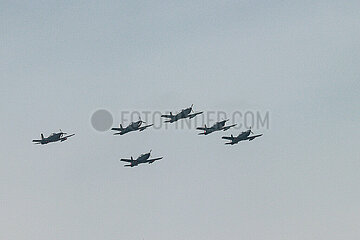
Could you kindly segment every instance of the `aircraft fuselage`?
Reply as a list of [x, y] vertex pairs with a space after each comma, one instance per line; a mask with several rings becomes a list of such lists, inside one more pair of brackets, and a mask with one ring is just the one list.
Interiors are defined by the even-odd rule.
[[147, 154], [143, 154], [139, 156], [136, 160], [137, 162], [141, 163], [145, 162], [148, 158], [149, 160], [150, 154], [151, 153], [145, 153]]
[[132, 131], [136, 131], [139, 130], [139, 126], [140, 127], [142, 123], [141, 121], [136, 121], [138, 122], [133, 122], [128, 125], [127, 127], [122, 129], [120, 133], [122, 135]]
[[232, 144], [230, 145], [236, 144], [241, 141], [248, 140], [248, 136], [250, 135], [251, 131], [249, 130], [244, 132], [243, 132], [238, 135], [237, 137], [234, 137], [230, 140], [232, 141], [226, 144]]
[[225, 121], [218, 122], [214, 124], [214, 125], [209, 128], [208, 128], [204, 131], [205, 132], [200, 134], [202, 135], [207, 135], [213, 132], [221, 130], [224, 128], [226, 121], [224, 120]]
[[60, 141], [62, 139], [60, 139], [63, 134], [61, 133], [53, 133], [53, 134], [46, 138], [41, 139], [41, 142], [39, 143], [43, 144], [47, 144], [47, 143]]
[[191, 112], [191, 108], [189, 108], [182, 110], [182, 111], [174, 116], [174, 121], [184, 118], [187, 118], [188, 116]]

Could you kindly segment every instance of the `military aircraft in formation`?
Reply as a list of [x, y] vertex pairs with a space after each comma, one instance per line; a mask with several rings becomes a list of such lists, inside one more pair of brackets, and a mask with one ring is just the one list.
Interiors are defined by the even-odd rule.
[[127, 127], [123, 128], [121, 123], [119, 128], [111, 128], [111, 130], [120, 131], [116, 133], [113, 134], [116, 135], [123, 135], [130, 132], [135, 131], [142, 131], [149, 127], [153, 126], [155, 124], [152, 124], [144, 126], [141, 127], [142, 123], [147, 123], [143, 121], [142, 121], [140, 117], [139, 120], [135, 122], [131, 122]]
[[45, 138], [43, 134], [41, 134], [41, 139], [36, 139], [31, 141], [35, 143], [36, 144], [42, 144], [40, 145], [47, 144], [53, 142], [61, 141], [62, 142], [66, 140], [70, 137], [75, 135], [76, 134], [72, 134], [65, 136], [64, 135], [68, 134], [63, 132], [62, 132], [60, 128], [60, 132], [56, 133], [52, 133], [50, 136]]
[[[193, 113], [193, 103], [190, 107], [182, 110], [178, 114], [174, 115], [170, 111], [170, 115], [160, 115], [164, 118], [167, 118], [166, 122], [172, 123], [178, 121], [178, 120], [187, 118], [191, 119], [198, 115], [204, 113], [202, 112]], [[153, 126], [155, 124], [144, 125], [146, 126], [140, 126], [145, 122], [140, 119], [135, 122], [131, 122], [127, 127], [123, 128], [121, 124], [119, 128], [111, 128], [111, 130], [118, 131], [113, 135], [122, 135], [134, 131], [142, 131], [149, 127]], [[59, 141], [62, 142], [75, 135], [75, 134], [66, 135], [67, 133], [62, 132], [60, 128], [60, 132], [56, 133], [52, 133], [50, 136], [45, 138], [43, 134], [41, 134], [41, 139], [35, 139], [31, 141], [37, 144], [41, 144], [41, 145]], [[142, 154], [134, 160], [132, 156], [130, 159], [121, 159], [119, 160], [130, 164], [123, 166], [125, 167], [132, 167], [137, 166], [140, 164], [146, 163], [150, 164], [163, 158], [161, 157], [150, 159], [151, 151], [150, 152]], [[254, 135], [250, 136], [251, 133], [254, 134], [250, 129], [241, 133], [235, 137], [232, 135], [229, 137], [223, 135], [222, 139], [230, 140], [230, 142], [224, 143], [232, 145], [239, 143], [238, 142], [247, 140], [251, 141], [258, 137], [262, 136], [264, 134]], [[196, 128], [198, 130], [203, 130], [204, 132], [198, 135], [207, 135], [213, 132], [222, 130], [225, 131], [232, 127], [236, 126], [236, 124], [225, 126], [226, 122], [230, 119], [228, 119], [216, 123], [210, 127], [205, 126]]]
[[187, 118], [191, 119], [198, 115], [204, 113], [202, 112], [192, 113], [190, 112], [194, 112], [193, 109], [193, 103], [189, 108], [183, 109], [177, 114], [175, 115], [172, 114], [172, 112], [170, 112], [170, 115], [166, 115], [166, 114], [160, 116], [164, 118], [165, 118], [169, 119], [164, 122], [166, 123], [172, 123], [178, 121], [178, 120]]
[[254, 134], [251, 130], [251, 127], [250, 129], [241, 133], [237, 136], [235, 138], [232, 134], [230, 137], [225, 137], [227, 136], [222, 137], [222, 139], [230, 140], [231, 141], [224, 144], [228, 144], [232, 145], [236, 144], [241, 141], [247, 140], [251, 141], [258, 137], [262, 136], [263, 134], [249, 136], [251, 133]]
[[204, 132], [197, 134], [200, 135], [207, 135], [213, 132], [217, 131], [221, 131], [221, 130], [225, 131], [231, 128], [232, 127], [236, 126], [236, 124], [231, 125], [227, 126], [225, 126], [225, 123], [230, 120], [228, 119], [216, 123], [212, 126], [211, 127], [207, 127], [206, 125], [203, 127], [199, 127], [195, 129], [199, 130], [203, 130]]
[[130, 158], [131, 159], [121, 159], [119, 160], [125, 162], [129, 163], [128, 165], [124, 165], [124, 167], [131, 167], [138, 166], [140, 164], [146, 163], [150, 164], [154, 162], [162, 159], [164, 157], [152, 158], [154, 159], [149, 159], [151, 154], [152, 149], [147, 153], [141, 154], [137, 159], [133, 159], [132, 155]]

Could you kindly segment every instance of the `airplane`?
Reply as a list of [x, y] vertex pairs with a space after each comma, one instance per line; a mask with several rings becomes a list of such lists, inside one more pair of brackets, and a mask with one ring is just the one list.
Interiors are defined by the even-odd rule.
[[70, 137], [75, 135], [76, 134], [72, 134], [65, 136], [64, 135], [68, 134], [63, 132], [62, 132], [61, 128], [59, 133], [53, 133], [48, 137], [44, 138], [44, 136], [45, 135], [41, 134], [41, 139], [37, 140], [31, 140], [36, 144], [42, 144], [40, 145], [47, 144], [53, 142], [61, 141], [62, 142], [66, 140]]
[[113, 134], [116, 135], [123, 135], [129, 132], [136, 131], [142, 131], [149, 127], [153, 126], [155, 124], [152, 124], [144, 126], [141, 127], [142, 123], [147, 123], [143, 121], [142, 121], [140, 117], [139, 116], [139, 120], [136, 122], [132, 122], [125, 128], [122, 127], [122, 124], [120, 124], [120, 128], [111, 128], [111, 130], [120, 131], [116, 133]]
[[175, 115], [172, 114], [172, 112], [170, 112], [170, 115], [161, 115], [161, 117], [166, 118], [168, 118], [169, 119], [164, 122], [166, 123], [172, 123], [178, 121], [178, 120], [187, 118], [191, 119], [198, 115], [203, 113], [204, 112], [199, 112], [191, 114], [189, 113], [193, 112], [193, 103], [189, 108], [183, 109], [182, 108], [181, 112]]
[[251, 131], [251, 127], [250, 129], [241, 133], [237, 136], [235, 138], [232, 134], [230, 137], [225, 137], [227, 136], [222, 137], [222, 139], [231, 140], [231, 141], [224, 144], [229, 144], [231, 145], [236, 144], [241, 141], [247, 140], [251, 141], [258, 137], [262, 136], [263, 134], [256, 135], [250, 136], [249, 137], [250, 133], [255, 134]]
[[125, 167], [132, 167], [136, 166], [140, 164], [146, 163], [150, 164], [154, 162], [163, 158], [164, 157], [152, 158], [154, 159], [149, 159], [152, 150], [151, 150], [147, 153], [141, 154], [137, 159], [133, 159], [132, 155], [130, 159], [120, 159], [120, 161], [126, 162], [131, 164], [125, 165], [123, 166]]
[[207, 127], [206, 125], [203, 127], [199, 127], [195, 129], [200, 130], [204, 130], [204, 132], [202, 133], [197, 134], [199, 135], [207, 135], [213, 132], [222, 130], [225, 131], [231, 128], [232, 127], [236, 126], [236, 124], [231, 125], [227, 126], [225, 126], [225, 123], [230, 120], [228, 119], [216, 123], [211, 127]]

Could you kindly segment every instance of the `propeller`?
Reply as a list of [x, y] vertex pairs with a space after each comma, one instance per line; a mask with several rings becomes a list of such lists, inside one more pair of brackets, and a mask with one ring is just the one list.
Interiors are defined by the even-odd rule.
[[223, 119], [223, 120], [218, 122], [218, 123], [222, 123], [222, 122], [226, 123], [226, 122], [230, 120], [228, 119]]
[[139, 122], [143, 123], [147, 123], [144, 121], [142, 121], [140, 115], [139, 118]]
[[139, 115], [139, 121], [137, 122], [143, 123], [147, 123], [145, 122], [143, 120], [142, 121], [140, 116]]
[[64, 135], [68, 134], [63, 132], [61, 131], [63, 130], [59, 129], [61, 134]]
[[250, 132], [250, 133], [254, 134], [251, 129], [251, 125], [249, 130]]

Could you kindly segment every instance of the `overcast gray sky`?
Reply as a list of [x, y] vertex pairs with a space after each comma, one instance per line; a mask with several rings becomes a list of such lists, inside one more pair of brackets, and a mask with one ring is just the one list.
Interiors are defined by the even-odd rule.
[[[0, 1], [0, 104], [1, 108], [0, 173], [0, 239], [15, 240], [80, 239], [92, 240], [105, 239], [176, 239], [251, 239], [255, 240], [360, 239], [360, 152], [359, 148], [360, 54], [360, 1], [187, 1]], [[110, 132], [101, 133], [94, 130], [90, 123], [91, 114], [98, 109], [108, 109], [114, 116], [114, 125], [119, 124], [119, 116], [123, 110], [176, 111], [193, 103], [196, 111], [218, 110], [228, 112], [251, 110], [270, 113], [270, 127], [253, 129], [264, 136], [251, 142], [243, 142], [233, 146], [224, 146], [221, 137], [224, 133], [214, 133], [208, 136], [197, 136], [195, 129], [148, 129], [143, 132], [114, 137]], [[138, 155], [152, 148], [154, 156], [165, 156], [162, 161], [133, 168], [124, 168], [119, 158]], [[60, 128], [77, 135], [65, 142], [40, 146], [30, 143], [42, 133], [47, 135]], [[234, 136], [244, 129], [226, 131]]]

